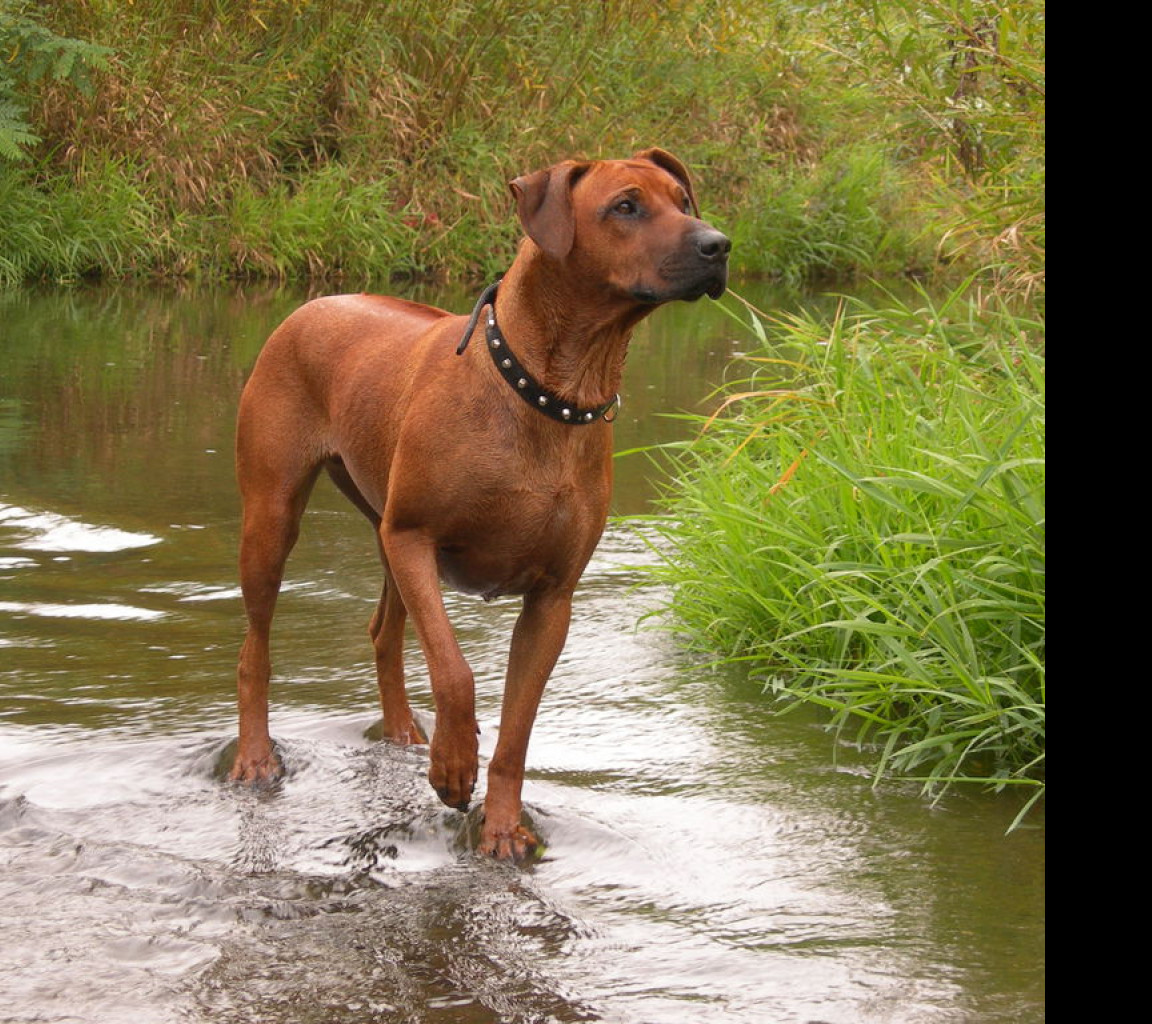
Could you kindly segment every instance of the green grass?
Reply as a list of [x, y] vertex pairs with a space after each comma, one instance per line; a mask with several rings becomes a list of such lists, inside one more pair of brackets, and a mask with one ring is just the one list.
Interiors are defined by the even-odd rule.
[[0, 0], [0, 285], [104, 276], [263, 277], [364, 282], [398, 276], [487, 278], [507, 267], [518, 235], [505, 182], [567, 156], [614, 157], [657, 144], [682, 156], [698, 178], [705, 216], [734, 237], [740, 270], [796, 282], [897, 274], [950, 274], [997, 259], [1007, 288], [1043, 288], [1043, 5], [1036, 0], [974, 5], [968, 0], [857, 0], [836, 6], [765, 0], [557, 4], [547, 0], [196, 0], [41, 0]]
[[172, 239], [163, 231], [160, 211], [147, 197], [124, 162], [108, 161], [97, 173], [77, 182], [57, 180], [41, 185], [32, 182], [32, 173], [22, 168], [0, 172], [0, 285], [47, 279], [65, 283], [107, 274], [118, 277], [150, 273], [171, 256]]
[[882, 149], [872, 144], [860, 143], [826, 152], [816, 167], [799, 166], [757, 183], [762, 190], [730, 229], [744, 272], [774, 278], [796, 288], [818, 280], [843, 280], [863, 276], [880, 279], [929, 271], [935, 259], [916, 239], [924, 224], [908, 214], [910, 195], [905, 171]]
[[656, 524], [660, 561], [650, 571], [672, 588], [667, 613], [690, 647], [745, 663], [781, 708], [803, 702], [824, 706], [838, 732], [874, 750], [876, 775], [917, 779], [932, 793], [965, 781], [1028, 792], [1019, 821], [1044, 793], [1045, 643], [1044, 364], [1041, 323], [1024, 315], [984, 308], [957, 293], [937, 304], [844, 305], [831, 321], [803, 314], [772, 320], [750, 311], [738, 315], [763, 346], [693, 442], [671, 449], [672, 476]]

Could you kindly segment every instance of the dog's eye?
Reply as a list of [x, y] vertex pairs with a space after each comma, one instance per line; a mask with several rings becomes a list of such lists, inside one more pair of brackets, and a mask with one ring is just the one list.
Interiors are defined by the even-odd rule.
[[684, 213], [689, 215], [693, 212], [691, 199], [686, 195], [684, 195], [682, 203], [682, 210]]
[[622, 199], [613, 206], [613, 211], [618, 214], [625, 216], [631, 216], [636, 214], [639, 209], [638, 205], [633, 199]]

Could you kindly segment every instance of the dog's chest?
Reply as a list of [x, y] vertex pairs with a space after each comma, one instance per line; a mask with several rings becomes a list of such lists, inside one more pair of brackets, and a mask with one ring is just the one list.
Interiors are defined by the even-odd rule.
[[510, 594], [521, 594], [543, 585], [574, 586], [601, 534], [606, 519], [607, 495], [598, 488], [580, 488], [565, 482], [550, 486], [510, 483], [490, 488], [478, 496], [477, 514], [469, 516], [439, 544], [438, 555], [441, 577], [454, 588], [489, 598]]

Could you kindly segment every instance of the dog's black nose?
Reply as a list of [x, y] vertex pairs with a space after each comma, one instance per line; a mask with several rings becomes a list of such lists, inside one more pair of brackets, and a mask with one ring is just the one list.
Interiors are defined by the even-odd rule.
[[731, 249], [731, 240], [721, 232], [712, 228], [703, 228], [696, 233], [695, 240], [697, 251], [701, 258], [707, 261], [720, 262], [726, 260]]

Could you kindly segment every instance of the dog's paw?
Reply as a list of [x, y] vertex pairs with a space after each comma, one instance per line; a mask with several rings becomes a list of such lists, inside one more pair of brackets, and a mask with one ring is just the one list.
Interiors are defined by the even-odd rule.
[[418, 723], [413, 718], [405, 725], [392, 731], [389, 737], [392, 742], [399, 746], [420, 745], [427, 745], [429, 741]]
[[228, 777], [230, 781], [249, 784], [257, 784], [279, 780], [284, 774], [283, 765], [272, 746], [251, 751], [242, 748], [238, 750]]
[[401, 747], [427, 745], [428, 741], [426, 732], [413, 716], [409, 716], [407, 720], [394, 727], [384, 718], [375, 722], [365, 730], [364, 734], [367, 739], [376, 742], [385, 741]]
[[518, 863], [523, 863], [538, 860], [544, 849], [542, 843], [534, 834], [522, 825], [518, 825], [510, 829], [498, 829], [485, 822], [478, 849], [481, 854], [494, 857], [499, 860], [508, 860]]
[[478, 746], [474, 731], [452, 740], [444, 739], [438, 730], [433, 737], [431, 747], [431, 762], [428, 774], [429, 781], [443, 803], [448, 806], [461, 811], [467, 810], [478, 777]]

